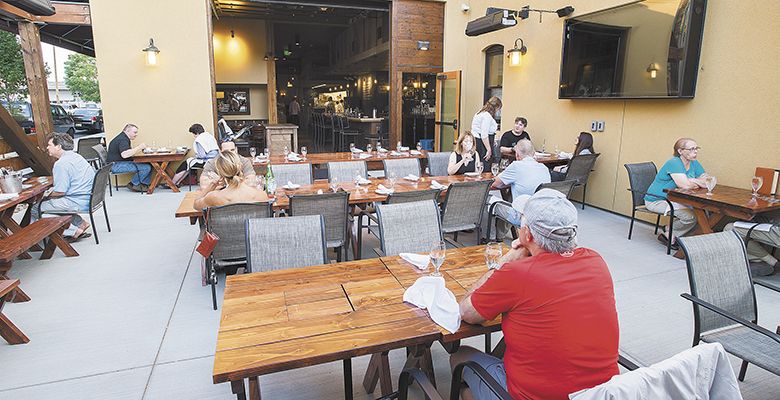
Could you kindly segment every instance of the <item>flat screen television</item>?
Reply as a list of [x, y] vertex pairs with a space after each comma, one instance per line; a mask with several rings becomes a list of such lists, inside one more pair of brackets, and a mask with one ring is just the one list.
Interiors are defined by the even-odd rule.
[[559, 99], [694, 98], [707, 0], [651, 0], [635, 2], [568, 19], [565, 24], [560, 78]]

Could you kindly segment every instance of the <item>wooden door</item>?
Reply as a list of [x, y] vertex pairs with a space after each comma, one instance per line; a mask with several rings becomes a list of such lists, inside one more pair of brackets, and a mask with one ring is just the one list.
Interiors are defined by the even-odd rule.
[[452, 151], [454, 143], [458, 138], [461, 124], [460, 115], [461, 71], [451, 71], [437, 74], [436, 89], [435, 130], [435, 136], [434, 151]]

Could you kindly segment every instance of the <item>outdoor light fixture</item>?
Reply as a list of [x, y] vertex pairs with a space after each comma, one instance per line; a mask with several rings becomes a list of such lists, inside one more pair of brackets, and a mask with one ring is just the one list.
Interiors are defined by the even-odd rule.
[[157, 63], [157, 57], [160, 52], [159, 48], [154, 45], [153, 38], [150, 38], [149, 42], [149, 46], [141, 50], [146, 53], [146, 65], [151, 66], [155, 66]]
[[[527, 53], [527, 49], [522, 39], [519, 38], [515, 40], [514, 48], [507, 52], [507, 56], [510, 60], [510, 66], [522, 66], [522, 56]], [[520, 43], [520, 47], [518, 47], [518, 40]]]
[[430, 41], [419, 41], [418, 39], [417, 44], [417, 49], [423, 51], [428, 51], [430, 47]]
[[513, 10], [491, 7], [487, 7], [485, 16], [468, 22], [465, 32], [467, 36], [476, 36], [517, 25], [518, 20], [523, 20], [529, 18], [530, 12], [538, 12], [540, 17], [540, 22], [542, 22], [542, 13], [555, 13], [561, 18], [571, 15], [574, 11], [573, 6], [568, 6], [555, 10], [530, 9], [530, 6], [525, 6], [519, 10]]
[[652, 63], [647, 67], [647, 71], [650, 75], [650, 79], [655, 79], [657, 76], [657, 74], [660, 69], [659, 65], [656, 63]]

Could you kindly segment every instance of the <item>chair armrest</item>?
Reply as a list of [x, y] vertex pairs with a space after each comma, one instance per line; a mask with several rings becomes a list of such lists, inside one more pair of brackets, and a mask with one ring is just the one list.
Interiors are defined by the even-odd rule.
[[400, 374], [397, 394], [399, 400], [406, 400], [408, 397], [408, 388], [416, 381], [427, 397], [433, 400], [443, 400], [443, 397], [438, 392], [431, 382], [426, 374], [420, 368], [406, 368]]
[[682, 297], [691, 301], [696, 304], [708, 309], [724, 317], [751, 329], [766, 336], [780, 344], [780, 335], [773, 332], [754, 323], [733, 315], [727, 311], [720, 308], [697, 297], [691, 295], [683, 292]]
[[640, 368], [639, 364], [635, 363], [634, 360], [630, 359], [622, 354], [619, 354], [618, 360], [618, 364], [630, 371], [636, 370], [636, 369]]
[[454, 241], [451, 239], [447, 237], [443, 237], [443, 240], [451, 245], [456, 248], [462, 248], [466, 246], [464, 245]]
[[501, 204], [507, 206], [511, 208], [512, 207], [512, 203], [502, 200], [497, 200], [491, 204], [488, 211], [490, 217], [491, 216], [495, 216], [494, 211], [496, 207], [497, 204]]
[[451, 387], [451, 394], [459, 394], [461, 390], [462, 377], [464, 368], [467, 367], [473, 371], [480, 380], [484, 382], [491, 391], [497, 398], [502, 399], [511, 400], [511, 397], [505, 388], [504, 388], [480, 365], [473, 361], [467, 361], [457, 365], [453, 371]]
[[380, 257], [384, 257], [385, 255], [383, 251], [379, 248], [373, 248], [373, 251]]

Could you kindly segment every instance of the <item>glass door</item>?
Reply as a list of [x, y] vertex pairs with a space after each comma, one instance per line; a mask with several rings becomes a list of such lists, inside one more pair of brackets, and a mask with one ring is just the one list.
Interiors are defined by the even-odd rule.
[[434, 151], [452, 151], [454, 144], [458, 137], [461, 123], [460, 120], [460, 87], [461, 71], [452, 71], [437, 74], [436, 81], [435, 136]]

